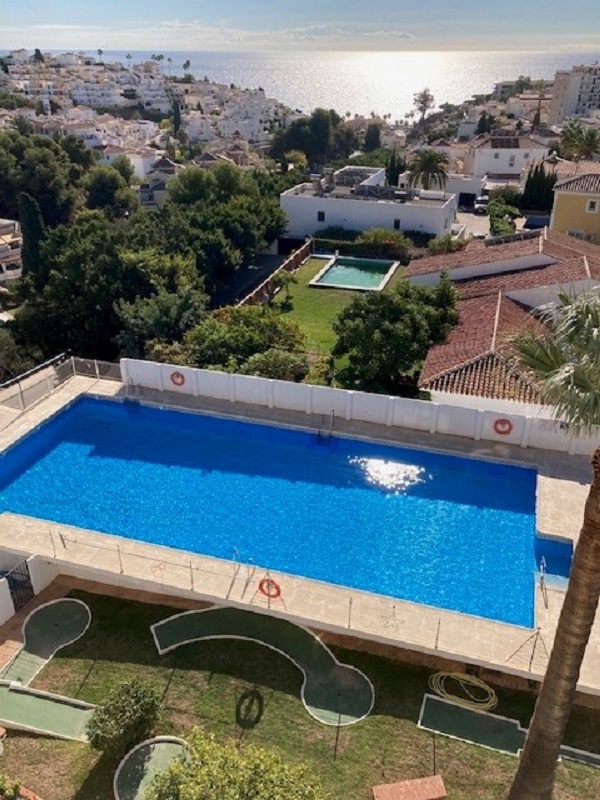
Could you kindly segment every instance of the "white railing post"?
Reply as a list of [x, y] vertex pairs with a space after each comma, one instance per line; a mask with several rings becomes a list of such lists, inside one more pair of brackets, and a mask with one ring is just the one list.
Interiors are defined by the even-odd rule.
[[429, 425], [429, 434], [435, 434], [437, 431], [440, 409], [440, 404], [431, 404], [432, 408]]

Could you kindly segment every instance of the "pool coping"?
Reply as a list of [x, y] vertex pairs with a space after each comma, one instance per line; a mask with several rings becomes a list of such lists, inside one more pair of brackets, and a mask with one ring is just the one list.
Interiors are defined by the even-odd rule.
[[[285, 575], [287, 607], [272, 608], [257, 604], [247, 596], [248, 580], [242, 574], [251, 568], [239, 565], [232, 576], [231, 562], [221, 562], [229, 568], [224, 573], [215, 574], [215, 560], [112, 536], [8, 514], [0, 514], [0, 547], [19, 554], [36, 553], [59, 574], [86, 578], [117, 586], [122, 585], [157, 593], [222, 605], [226, 604], [279, 616], [310, 628], [355, 639], [359, 650], [361, 639], [539, 681], [548, 663], [541, 647], [531, 649], [529, 642], [539, 633], [549, 651], [564, 597], [564, 587], [546, 585], [547, 606], [542, 603], [542, 593], [535, 588], [535, 626], [533, 630], [434, 608]], [[404, 429], [392, 432], [370, 424], [351, 424], [340, 421], [339, 435], [493, 461], [538, 469], [538, 500], [554, 503], [561, 516], [559, 520], [549, 519], [548, 532], [573, 540], [577, 537], [578, 498], [573, 495], [574, 487], [587, 494], [588, 461], [583, 457], [521, 449], [512, 445], [466, 441], [459, 437], [416, 435]], [[298, 412], [280, 413], [250, 405], [190, 398], [187, 405], [174, 393], [144, 390], [144, 404], [316, 431], [319, 421]], [[79, 397], [90, 396], [123, 400], [129, 395], [126, 388], [116, 382], [77, 377], [10, 427], [10, 436], [0, 435], [3, 444], [14, 441]], [[600, 645], [600, 620], [593, 630], [580, 677], [579, 691], [600, 696], [600, 674], [597, 668]], [[59, 554], [52, 549], [61, 534], [76, 535], [80, 543]], [[128, 559], [126, 575], [116, 556], [122, 540], [133, 547], [136, 557]], [[178, 560], [178, 569], [170, 566], [157, 574], [148, 570], [149, 559], [158, 565], [166, 558]], [[190, 565], [196, 573], [206, 575], [202, 587], [190, 587]], [[544, 476], [545, 486], [540, 498], [539, 476]]]
[[[357, 258], [352, 256], [326, 255], [316, 254], [311, 257], [316, 258], [327, 259], [326, 263], [320, 271], [309, 281], [308, 286], [314, 288], [337, 289], [343, 291], [354, 291], [366, 293], [371, 292], [380, 292], [386, 287], [398, 269], [401, 265], [398, 260], [386, 259]], [[335, 265], [337, 258], [342, 258], [350, 260], [379, 262], [384, 261], [390, 261], [391, 265], [386, 272], [377, 286], [367, 287], [348, 284], [340, 285], [321, 282], [320, 279]]]

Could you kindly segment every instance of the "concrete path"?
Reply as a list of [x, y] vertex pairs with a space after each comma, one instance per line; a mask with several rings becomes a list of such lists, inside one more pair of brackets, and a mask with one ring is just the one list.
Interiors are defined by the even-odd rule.
[[374, 704], [374, 689], [369, 679], [360, 671], [349, 665], [339, 663], [328, 648], [313, 634], [300, 626], [279, 618], [234, 608], [219, 608], [203, 611], [191, 611], [176, 615], [156, 624], [151, 628], [158, 650], [162, 654], [194, 641], [231, 638], [254, 641], [276, 651], [292, 661], [305, 675], [300, 697], [308, 713], [323, 724], [335, 726], [355, 724], [369, 715]]

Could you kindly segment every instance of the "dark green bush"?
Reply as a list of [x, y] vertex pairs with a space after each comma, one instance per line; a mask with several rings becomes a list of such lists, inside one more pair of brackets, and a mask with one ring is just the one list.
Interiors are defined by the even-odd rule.
[[159, 715], [160, 701], [156, 690], [146, 682], [136, 677], [117, 686], [110, 694], [106, 701], [96, 708], [87, 726], [87, 733], [91, 746], [97, 750], [107, 752], [116, 756], [124, 754], [134, 745], [145, 738], [151, 733]]

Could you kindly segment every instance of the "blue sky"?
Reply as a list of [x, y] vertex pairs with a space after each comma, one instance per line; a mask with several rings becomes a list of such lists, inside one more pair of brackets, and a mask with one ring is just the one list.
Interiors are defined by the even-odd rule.
[[500, 49], [521, 50], [600, 50], [600, 0], [503, 0], [496, 2], [488, 0], [104, 0], [100, 2], [88, 0], [3, 0], [0, 21], [0, 50], [20, 46], [26, 47], [96, 49], [232, 50], [345, 49], [368, 50], [496, 50]]

